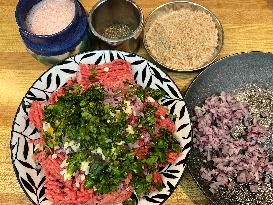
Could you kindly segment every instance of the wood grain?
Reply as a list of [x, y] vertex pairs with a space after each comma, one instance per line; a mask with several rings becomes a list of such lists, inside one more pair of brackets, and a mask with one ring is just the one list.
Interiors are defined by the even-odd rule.
[[[17, 181], [11, 164], [9, 146], [11, 124], [17, 108], [26, 91], [39, 76], [49, 68], [34, 60], [26, 51], [25, 47], [20, 38], [15, 20], [15, 16], [14, 12], [18, 0], [0, 0], [0, 205], [31, 204], [20, 187]], [[225, 35], [224, 46], [220, 54], [219, 58], [224, 56], [243, 51], [259, 50], [273, 52], [273, 0], [246, 0], [242, 1], [234, 0], [196, 0], [196, 2], [201, 4], [208, 8], [217, 15], [223, 26]], [[209, 202], [198, 188], [188, 172], [186, 171], [180, 184], [174, 193], [166, 203], [166, 205], [209, 205]], [[184, 93], [190, 83], [199, 72], [180, 73], [167, 71], [172, 78], [177, 84]], [[145, 17], [154, 9], [161, 4], [167, 2], [166, 0], [136, 0], [143, 10]], [[88, 12], [95, 2], [94, 0], [81, 0], [84, 6]], [[138, 54], [150, 59], [142, 47]]]

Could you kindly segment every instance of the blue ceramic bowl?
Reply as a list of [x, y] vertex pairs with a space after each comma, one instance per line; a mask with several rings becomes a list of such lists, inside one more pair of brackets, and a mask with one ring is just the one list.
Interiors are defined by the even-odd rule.
[[76, 0], [74, 0], [75, 6], [75, 14], [73, 19], [69, 25], [61, 31], [57, 33], [50, 35], [38, 35], [34, 34], [27, 30], [25, 20], [30, 9], [41, 0], [19, 0], [16, 9], [16, 20], [19, 27], [19, 31], [23, 41], [26, 46], [28, 51], [38, 60], [45, 64], [50, 65], [56, 64], [68, 57], [74, 55], [78, 53], [87, 51], [91, 49], [91, 36], [89, 31], [88, 20], [86, 12], [81, 3]]

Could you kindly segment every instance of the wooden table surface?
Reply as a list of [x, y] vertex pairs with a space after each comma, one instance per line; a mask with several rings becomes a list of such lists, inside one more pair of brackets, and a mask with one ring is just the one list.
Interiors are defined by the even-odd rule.
[[[20, 187], [16, 179], [11, 163], [9, 146], [11, 125], [18, 105], [28, 89], [32, 84], [48, 67], [41, 64], [31, 57], [26, 51], [25, 47], [20, 38], [15, 20], [14, 13], [18, 0], [0, 0], [0, 204], [11, 205], [31, 204]], [[224, 46], [219, 57], [220, 57], [243, 51], [273, 51], [273, 0], [197, 0], [195, 1], [208, 8], [218, 17], [222, 24], [225, 31]], [[178, 204], [183, 205], [206, 205], [211, 204], [199, 190], [189, 173], [185, 171], [182, 181], [174, 193], [167, 201], [165, 205], [174, 205]], [[183, 92], [185, 91], [190, 83], [199, 72], [185, 73], [168, 72]], [[145, 17], [156, 7], [162, 3], [166, 2], [166, 0], [135, 0], [142, 7]], [[90, 10], [95, 1], [93, 0], [81, 0], [86, 10]], [[148, 58], [145, 51], [142, 47], [138, 54]]]

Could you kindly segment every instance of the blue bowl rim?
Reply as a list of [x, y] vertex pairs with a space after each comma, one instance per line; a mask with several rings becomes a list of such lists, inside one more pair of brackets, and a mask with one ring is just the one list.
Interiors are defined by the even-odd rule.
[[15, 16], [17, 24], [19, 28], [22, 32], [26, 33], [26, 35], [38, 38], [49, 38], [54, 37], [60, 35], [61, 35], [71, 28], [71, 27], [74, 23], [76, 21], [76, 17], [78, 13], [78, 8], [79, 4], [78, 0], [73, 0], [75, 6], [74, 15], [73, 19], [72, 20], [65, 28], [60, 31], [56, 33], [43, 35], [41, 34], [35, 34], [29, 31], [25, 28], [23, 28], [24, 23], [23, 23], [22, 19], [19, 18], [20, 4], [22, 4], [22, 1], [25, 1], [23, 0], [19, 0], [17, 5], [16, 7]]

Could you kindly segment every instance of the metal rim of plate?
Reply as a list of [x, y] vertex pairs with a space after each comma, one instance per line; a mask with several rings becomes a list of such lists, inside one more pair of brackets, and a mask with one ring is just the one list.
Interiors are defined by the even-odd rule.
[[[207, 67], [208, 66], [216, 60], [220, 53], [224, 44], [224, 31], [221, 23], [214, 13], [213, 13], [207, 8], [201, 5], [194, 2], [188, 1], [170, 1], [172, 2], [165, 3], [159, 6], [150, 13], [147, 18], [144, 24], [143, 41], [144, 46], [146, 50], [153, 60], [163, 67], [173, 71], [182, 72], [190, 72], [200, 70]], [[171, 67], [166, 65], [158, 60], [153, 54], [150, 50], [147, 44], [146, 37], [146, 33], [147, 25], [152, 16], [160, 9], [167, 6], [174, 4], [188, 4], [195, 7], [199, 10], [205, 11], [205, 12], [213, 18], [215, 24], [218, 31], [218, 41], [217, 46], [215, 49], [216, 55], [215, 53], [211, 59], [210, 59], [203, 65], [202, 66], [189, 69], [180, 69]]]

